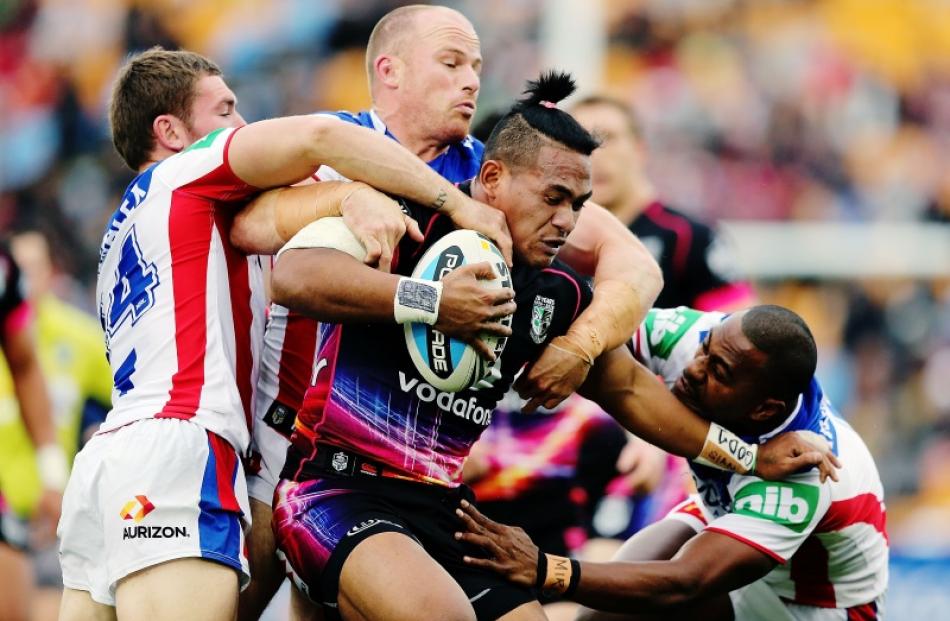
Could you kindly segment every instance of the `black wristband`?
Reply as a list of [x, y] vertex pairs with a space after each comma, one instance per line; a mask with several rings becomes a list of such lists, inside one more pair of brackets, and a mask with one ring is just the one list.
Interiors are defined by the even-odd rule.
[[571, 559], [572, 573], [567, 590], [563, 593], [562, 597], [566, 599], [571, 597], [577, 589], [580, 580], [581, 568], [579, 560]]
[[538, 591], [544, 590], [543, 589], [547, 573], [547, 558], [545, 553], [539, 549], [538, 552], [538, 556], [537, 573], [535, 587]]

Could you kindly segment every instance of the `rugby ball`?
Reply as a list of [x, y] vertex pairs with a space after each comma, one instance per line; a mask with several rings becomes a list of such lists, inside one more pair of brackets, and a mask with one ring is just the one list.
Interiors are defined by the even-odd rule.
[[[420, 323], [410, 323], [403, 325], [408, 352], [417, 370], [425, 381], [440, 391], [457, 392], [470, 388], [489, 375], [498, 374], [496, 367], [500, 364], [500, 357], [506, 343], [507, 338], [484, 335], [481, 339], [495, 352], [496, 360], [494, 365], [484, 360], [473, 347], [459, 340], [448, 337], [431, 326]], [[423, 255], [412, 272], [412, 277], [416, 278], [438, 281], [455, 269], [464, 265], [486, 262], [490, 263], [495, 273], [495, 279], [479, 281], [487, 288], [498, 289], [511, 286], [511, 276], [502, 254], [490, 239], [472, 230], [456, 230], [437, 240]], [[510, 327], [513, 316], [508, 315], [499, 322]]]

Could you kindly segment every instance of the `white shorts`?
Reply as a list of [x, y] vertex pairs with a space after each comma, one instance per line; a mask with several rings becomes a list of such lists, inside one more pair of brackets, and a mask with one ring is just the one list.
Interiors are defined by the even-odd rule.
[[[292, 425], [297, 413], [290, 408], [275, 402], [259, 393], [258, 401], [255, 405], [255, 416], [250, 445], [251, 460], [247, 475], [248, 492], [250, 497], [269, 506], [273, 503], [274, 492], [280, 477], [280, 473], [286, 461], [287, 450], [290, 444], [289, 440], [269, 423], [268, 419], [278, 418], [280, 423]], [[288, 421], [282, 420], [286, 417], [290, 417]]]
[[880, 597], [873, 603], [851, 608], [825, 608], [798, 604], [782, 600], [764, 580], [759, 580], [747, 586], [730, 593], [736, 621], [850, 621], [854, 619], [867, 620], [883, 619], [884, 596]]
[[250, 579], [244, 543], [245, 530], [251, 525], [244, 472], [236, 451], [229, 443], [195, 423], [177, 419], [145, 419], [93, 437], [77, 456], [65, 493], [58, 531], [64, 587], [89, 592], [94, 601], [114, 607], [117, 581], [136, 571], [174, 559], [200, 557], [226, 565], [239, 572], [242, 589]]

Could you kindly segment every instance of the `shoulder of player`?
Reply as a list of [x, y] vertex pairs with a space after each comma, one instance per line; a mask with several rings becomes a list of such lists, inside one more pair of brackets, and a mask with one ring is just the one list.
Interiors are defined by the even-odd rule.
[[365, 111], [361, 112], [354, 112], [343, 110], [335, 111], [320, 111], [313, 114], [317, 116], [335, 118], [345, 122], [365, 127], [372, 127], [372, 122], [369, 113]]
[[[156, 179], [173, 190], [193, 184], [226, 163], [227, 151], [231, 137], [241, 128], [220, 128], [211, 132], [185, 149], [157, 163], [150, 168], [152, 185]], [[135, 178], [139, 179], [149, 171], [144, 171]]]
[[[593, 294], [590, 281], [562, 262], [555, 260], [551, 266], [536, 271], [533, 278], [529, 276], [522, 285], [528, 294], [534, 296], [535, 300], [540, 296], [550, 299], [554, 306], [552, 311], [556, 317], [569, 312], [570, 316], [564, 318], [572, 321], [589, 304]], [[514, 286], [516, 293], [516, 300], [519, 296], [519, 278], [514, 274]]]

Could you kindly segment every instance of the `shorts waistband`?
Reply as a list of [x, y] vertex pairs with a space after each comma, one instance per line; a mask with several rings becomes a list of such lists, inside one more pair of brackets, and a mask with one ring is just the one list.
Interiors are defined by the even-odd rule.
[[356, 476], [381, 477], [408, 480], [405, 475], [378, 462], [353, 451], [329, 444], [319, 443], [316, 447], [316, 451], [305, 457], [295, 450], [290, 450], [280, 477], [300, 482], [328, 476]]

